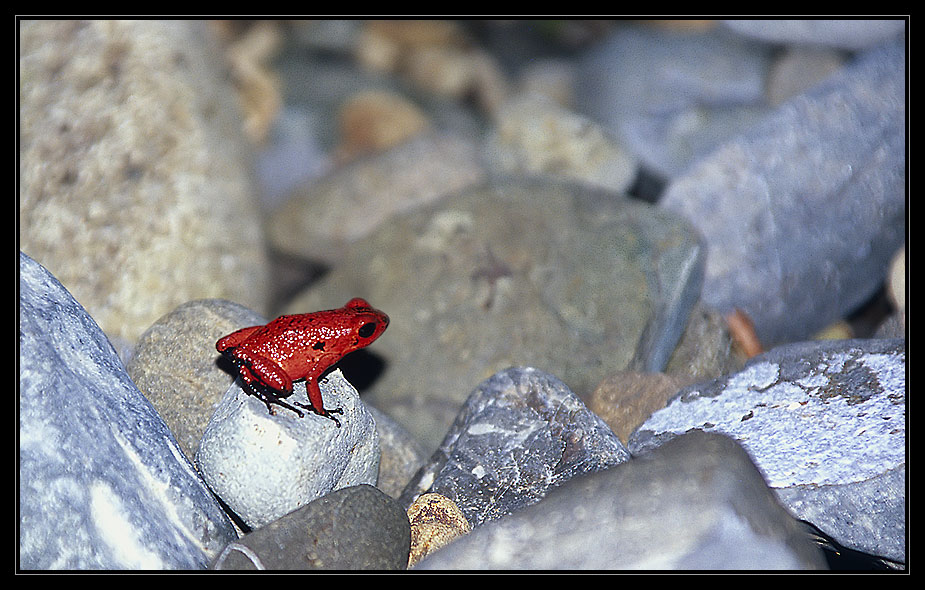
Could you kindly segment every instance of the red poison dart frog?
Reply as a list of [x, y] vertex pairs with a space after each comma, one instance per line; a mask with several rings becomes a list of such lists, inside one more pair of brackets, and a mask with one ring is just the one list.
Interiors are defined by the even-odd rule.
[[310, 406], [292, 402], [298, 406], [332, 419], [340, 428], [340, 423], [331, 413], [344, 413], [341, 408], [325, 410], [318, 380], [323, 373], [347, 354], [367, 346], [377, 339], [387, 328], [390, 318], [384, 313], [371, 307], [363, 298], [353, 298], [342, 308], [303, 314], [281, 316], [265, 325], [240, 329], [218, 340], [215, 348], [227, 357], [237, 366], [240, 376], [252, 393], [266, 404], [268, 411], [272, 414], [271, 403], [290, 409], [303, 418], [303, 413], [297, 408], [281, 400], [293, 394], [293, 382], [305, 378]]

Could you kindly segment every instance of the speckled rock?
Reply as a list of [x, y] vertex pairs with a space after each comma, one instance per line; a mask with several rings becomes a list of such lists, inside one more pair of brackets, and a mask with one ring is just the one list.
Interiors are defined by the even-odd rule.
[[224, 73], [219, 47], [211, 39], [205, 22], [174, 20], [136, 20], [40, 21], [20, 22], [19, 150], [21, 179], [19, 201], [21, 249], [50, 270], [92, 314], [121, 354], [158, 318], [186, 301], [206, 297], [232, 298], [253, 309], [263, 310], [267, 303], [267, 263], [250, 174], [251, 149], [243, 133], [236, 95]]
[[683, 389], [666, 408], [654, 413], [631, 437], [628, 445], [634, 457], [692, 429], [723, 433], [739, 441], [749, 453], [782, 503], [800, 519], [807, 520], [843, 546], [896, 561], [905, 561], [906, 365], [904, 340], [851, 340], [802, 343], [780, 347], [750, 360], [741, 372]]
[[220, 549], [236, 536], [233, 526], [186, 458], [157, 412], [130, 380], [111, 344], [91, 317], [54, 277], [32, 259], [20, 253], [19, 297], [19, 428], [18, 501], [19, 567], [23, 569], [203, 569]]
[[213, 563], [212, 568], [222, 570], [404, 570], [407, 564], [410, 542], [410, 526], [406, 515], [396, 502], [374, 487], [367, 485], [358, 485], [334, 491], [244, 536], [239, 540], [226, 546]]
[[407, 513], [411, 528], [411, 546], [408, 567], [412, 567], [427, 555], [445, 546], [458, 537], [470, 532], [471, 528], [465, 517], [453, 501], [439, 494], [429, 493], [421, 496], [408, 508]]
[[[335, 369], [319, 382], [327, 408], [340, 407], [344, 413], [338, 416], [340, 428], [330, 419], [305, 410], [303, 418], [285, 408], [273, 405], [273, 414], [269, 413], [265, 404], [242, 389], [238, 380], [228, 389], [205, 431], [196, 456], [197, 465], [209, 487], [248, 527], [257, 528], [335, 489], [362, 484], [375, 485], [379, 468], [380, 450], [375, 422], [351, 384], [345, 380], [339, 369]], [[309, 405], [304, 381], [294, 384], [294, 394], [286, 399]]]
[[556, 377], [530, 367], [515, 367], [496, 374], [479, 385], [469, 397], [441, 446], [404, 489], [400, 502], [405, 507], [424, 492], [439, 493], [455, 502], [473, 528], [536, 503], [554, 488], [579, 475], [610, 467], [629, 459], [629, 454], [612, 430]]

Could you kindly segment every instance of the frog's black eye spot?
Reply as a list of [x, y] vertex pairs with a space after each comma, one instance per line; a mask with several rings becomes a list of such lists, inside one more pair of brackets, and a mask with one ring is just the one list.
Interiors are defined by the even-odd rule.
[[376, 329], [377, 325], [376, 323], [366, 323], [361, 326], [358, 331], [358, 335], [363, 338], [367, 338], [373, 335]]
[[322, 341], [315, 342], [311, 347], [315, 350], [324, 350], [326, 343], [327, 342], [322, 340]]

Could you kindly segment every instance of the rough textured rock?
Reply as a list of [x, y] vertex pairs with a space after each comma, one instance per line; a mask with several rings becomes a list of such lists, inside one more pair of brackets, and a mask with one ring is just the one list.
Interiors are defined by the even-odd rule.
[[752, 359], [741, 372], [683, 389], [666, 408], [654, 413], [631, 437], [628, 445], [634, 457], [692, 429], [723, 433], [734, 438], [745, 447], [783, 503], [798, 517], [809, 521], [843, 546], [896, 561], [905, 560], [906, 366], [904, 340], [850, 340], [802, 343], [781, 347]]
[[613, 466], [629, 459], [629, 454], [612, 430], [556, 377], [529, 367], [516, 367], [498, 373], [481, 384], [469, 397], [441, 446], [408, 484], [401, 497], [401, 505], [408, 505], [423, 492], [439, 493], [455, 502], [473, 527], [504, 516], [537, 502], [553, 488], [579, 475]]
[[131, 21], [100, 20], [92, 21], [22, 21], [20, 29], [20, 248], [51, 271], [91, 313], [121, 354], [158, 318], [188, 300], [218, 296], [236, 301], [261, 311], [267, 304], [267, 266], [249, 171], [251, 154], [242, 132], [236, 96], [222, 73], [221, 58], [202, 22], [149, 20]]

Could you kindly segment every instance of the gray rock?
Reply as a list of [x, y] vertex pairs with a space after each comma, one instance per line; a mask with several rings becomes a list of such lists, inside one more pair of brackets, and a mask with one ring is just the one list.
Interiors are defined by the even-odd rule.
[[478, 144], [468, 139], [447, 133], [428, 133], [386, 151], [352, 163], [322, 178], [309, 182], [295, 191], [286, 204], [274, 212], [267, 226], [270, 239], [275, 249], [281, 252], [328, 262], [339, 261], [348, 245], [372, 232], [387, 219], [396, 214], [419, 207], [484, 180], [487, 171], [480, 160]]
[[[270, 415], [264, 402], [242, 390], [239, 379], [229, 388], [208, 425], [199, 446], [196, 463], [209, 487], [250, 528], [260, 527], [333, 490], [354, 485], [376, 483], [380, 457], [379, 441], [374, 420], [350, 383], [345, 380], [338, 368], [319, 382], [327, 409], [341, 407], [344, 413], [336, 415], [342, 427], [337, 427], [334, 421], [305, 409], [301, 418], [293, 411], [274, 405]], [[304, 381], [295, 384], [293, 394], [285, 401], [309, 404]]]
[[399, 424], [386, 414], [367, 403], [366, 407], [375, 420], [377, 432], [379, 437], [381, 453], [377, 487], [392, 498], [399, 498], [404, 488], [428, 458], [418, 441]]
[[422, 442], [428, 453], [437, 448], [472, 388], [487, 376], [511, 366], [533, 366], [558, 376], [578, 395], [588, 395], [605, 375], [624, 369], [631, 361], [651, 370], [661, 370], [675, 347], [698, 295], [703, 261], [698, 239], [684, 223], [654, 207], [609, 193], [558, 183], [509, 179], [460, 193], [415, 213], [397, 218], [352, 247], [340, 265], [285, 310], [288, 314], [323, 308], [326, 301], [365, 295], [393, 319], [373, 354], [383, 356], [384, 371], [364, 396], [391, 416]]
[[806, 338], [867, 300], [882, 283], [890, 258], [905, 236], [905, 52], [902, 43], [892, 43], [869, 51], [815, 88], [784, 103], [765, 121], [700, 161], [668, 187], [660, 205], [689, 219], [705, 237], [708, 251], [703, 296], [705, 303], [725, 313], [737, 308], [749, 313], [759, 337], [766, 346]]
[[905, 449], [906, 445], [905, 372], [905, 346], [902, 340], [853, 340], [804, 343], [781, 347], [752, 359], [741, 372], [682, 390], [665, 408], [653, 414], [630, 438], [628, 447], [634, 456], [649, 451], [669, 439], [693, 429], [724, 433], [743, 444], [783, 503], [796, 517], [809, 521], [835, 541], [848, 548], [897, 561], [905, 561]]
[[51, 274], [20, 252], [19, 489], [19, 566], [23, 569], [163, 569], [204, 568], [221, 547], [236, 537], [234, 528], [186, 458], [164, 422], [126, 374], [119, 357], [96, 323]]
[[816, 44], [851, 50], [861, 50], [891, 39], [903, 33], [905, 29], [905, 21], [900, 19], [892, 20], [826, 20], [818, 19], [796, 20], [732, 20], [724, 21], [724, 25], [738, 34], [760, 40], [781, 43]]
[[444, 441], [432, 458], [415, 476], [403, 492], [400, 503], [406, 507], [424, 492], [439, 493], [454, 501], [473, 528], [536, 503], [554, 488], [579, 475], [607, 468], [627, 460], [630, 455], [618, 438], [602, 419], [591, 411], [559, 380], [553, 376], [529, 367], [516, 367], [498, 373], [484, 382], [470, 395]]
[[240, 540], [229, 544], [217, 557], [211, 568], [222, 570], [293, 570], [316, 569], [360, 570], [404, 570], [407, 565], [410, 546], [410, 524], [404, 510], [393, 500], [374, 487], [367, 485], [358, 485], [334, 491], [244, 536]]
[[91, 313], [121, 354], [159, 317], [189, 300], [206, 297], [230, 298], [259, 311], [267, 305], [268, 265], [249, 169], [253, 153], [243, 133], [237, 93], [232, 89], [221, 50], [203, 22], [175, 20], [22, 21], [20, 29], [20, 248], [51, 271]]
[[823, 569], [826, 561], [796, 521], [777, 503], [758, 470], [741, 447], [726, 437], [696, 432], [677, 438], [643, 458], [633, 459], [609, 469], [574, 479], [553, 491], [539, 503], [499, 520], [485, 524], [424, 559], [415, 569]]
[[672, 177], [682, 173], [690, 164], [755, 123], [768, 112], [764, 94], [766, 76], [771, 58], [770, 48], [747, 42], [725, 31], [687, 33], [640, 26], [618, 27], [606, 40], [598, 44], [581, 60], [579, 90], [581, 110], [612, 129], [621, 143], [649, 168], [662, 175]]

